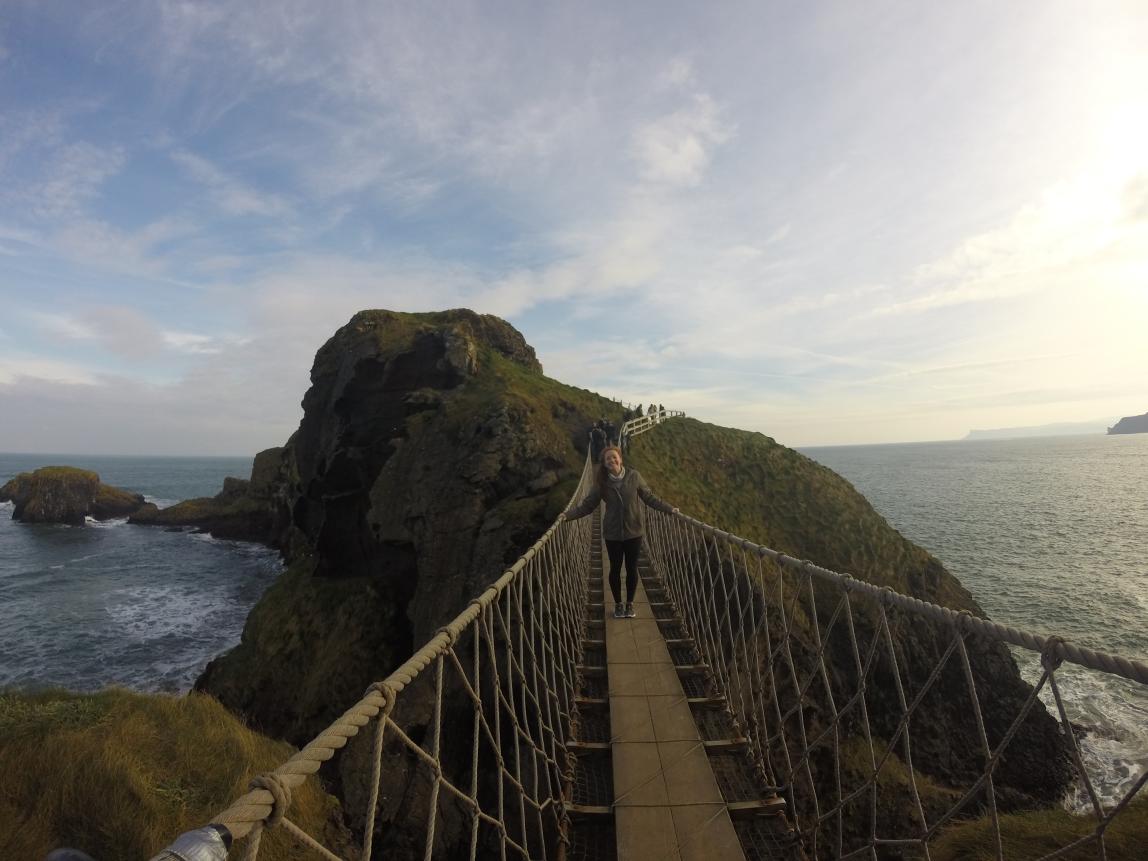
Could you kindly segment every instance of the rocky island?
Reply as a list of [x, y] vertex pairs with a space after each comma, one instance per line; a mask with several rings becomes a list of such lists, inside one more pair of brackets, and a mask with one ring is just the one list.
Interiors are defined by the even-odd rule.
[[144, 497], [140, 494], [103, 484], [97, 472], [68, 466], [46, 466], [29, 473], [21, 473], [0, 487], [0, 502], [14, 502], [12, 519], [32, 523], [61, 523], [82, 526], [88, 516], [100, 521], [128, 516], [145, 505]]
[[1148, 433], [1148, 413], [1140, 415], [1121, 418], [1113, 427], [1108, 428], [1107, 433], [1110, 435], [1117, 434]]

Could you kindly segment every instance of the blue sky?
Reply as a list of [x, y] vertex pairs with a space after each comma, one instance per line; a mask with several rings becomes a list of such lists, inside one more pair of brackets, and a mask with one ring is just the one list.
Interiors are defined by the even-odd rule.
[[506, 317], [524, 333], [552, 377], [634, 402], [658, 401], [709, 421], [765, 432], [790, 446], [958, 438], [971, 429], [1111, 419], [1148, 410], [1148, 5], [1138, 2], [592, 3], [182, 2], [6, 2], [0, 9], [0, 450], [93, 453], [247, 454], [284, 441], [297, 424], [314, 350], [357, 310], [469, 308]]

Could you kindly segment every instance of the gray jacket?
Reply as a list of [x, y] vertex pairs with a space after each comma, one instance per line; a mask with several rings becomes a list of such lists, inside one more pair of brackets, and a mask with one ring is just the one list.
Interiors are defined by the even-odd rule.
[[673, 511], [672, 506], [655, 496], [637, 470], [628, 467], [620, 483], [609, 482], [604, 498], [596, 483], [582, 501], [565, 512], [566, 519], [573, 520], [591, 514], [604, 500], [606, 509], [603, 518], [603, 537], [607, 540], [616, 541], [644, 536], [644, 507], [638, 503], [639, 498], [650, 507], [669, 513]]

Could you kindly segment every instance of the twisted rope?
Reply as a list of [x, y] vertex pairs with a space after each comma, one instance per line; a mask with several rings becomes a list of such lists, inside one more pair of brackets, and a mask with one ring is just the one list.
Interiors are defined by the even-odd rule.
[[[212, 819], [238, 839], [247, 838], [245, 858], [256, 859], [264, 829], [281, 824], [302, 842], [329, 859], [338, 858], [286, 818], [293, 791], [372, 721], [377, 721], [372, 752], [372, 770], [362, 856], [370, 858], [383, 770], [382, 760], [386, 738], [391, 738], [424, 765], [433, 780], [426, 821], [426, 858], [434, 851], [440, 792], [457, 800], [471, 815], [470, 858], [478, 857], [480, 825], [493, 828], [503, 849], [529, 859], [545, 853], [543, 832], [556, 827], [561, 842], [569, 819], [563, 802], [569, 759], [566, 743], [574, 708], [576, 667], [581, 655], [582, 577], [588, 558], [588, 524], [567, 524], [560, 515], [533, 546], [397, 669], [368, 688], [364, 696], [283, 765], [252, 780], [249, 791]], [[444, 773], [440, 757], [445, 672], [449, 667], [460, 692], [473, 703], [472, 748], [464, 790]], [[436, 664], [434, 714], [429, 750], [417, 743], [390, 718], [403, 693], [432, 664]], [[491, 751], [498, 774], [496, 811], [484, 810], [480, 802], [479, 762], [481, 745]], [[593, 469], [588, 459], [571, 503], [579, 501], [588, 489]], [[467, 641], [474, 652], [467, 671], [456, 650]], [[515, 742], [509, 757], [503, 753], [504, 729]]]
[[[783, 554], [680, 513], [651, 512], [649, 553], [735, 718], [735, 725], [747, 728], [750, 754], [775, 791], [788, 797], [791, 821], [799, 828], [809, 856], [873, 858], [885, 847], [911, 848], [928, 860], [936, 837], [982, 795], [992, 832], [994, 855], [1004, 860], [994, 774], [1005, 752], [1021, 734], [1043, 691], [1052, 693], [1073, 770], [1087, 792], [1095, 822], [1094, 830], [1045, 857], [1063, 857], [1075, 848], [1092, 845], [1105, 858], [1105, 831], [1148, 781], [1148, 769], [1107, 812], [1093, 787], [1060, 694], [1055, 674], [1066, 662], [1148, 685], [1148, 667], [1138, 662], [1081, 647], [1055, 635], [1042, 636], [977, 617], [967, 610], [952, 610]], [[910, 735], [912, 722], [952, 661], [958, 661], [968, 696], [967, 712], [984, 765], [978, 778], [954, 795], [942, 812], [926, 810]], [[974, 636], [1038, 652], [1043, 673], [1010, 720], [1000, 739], [991, 747], [966, 639]], [[947, 644], [940, 639], [931, 666], [908, 670], [898, 649], [891, 612], [926, 621], [936, 631], [951, 631]], [[879, 825], [878, 800], [895, 758], [905, 767], [900, 801], [911, 815], [899, 827], [908, 833], [884, 836]], [[880, 742], [872, 730], [868, 698], [879, 654], [883, 654], [893, 692], [889, 738]], [[850, 777], [851, 788], [843, 781], [843, 729], [848, 718], [850, 737], [862, 742], [868, 772]], [[863, 655], [854, 624], [855, 602], [868, 602], [873, 630]], [[854, 689], [846, 686], [847, 663], [827, 667], [831, 637], [851, 655]], [[845, 847], [846, 814], [862, 819], [861, 845]], [[809, 723], [810, 709], [820, 709], [814, 734]], [[828, 614], [817, 605], [835, 590]], [[837, 686], [845, 687], [846, 699], [838, 701]], [[868, 798], [868, 817], [860, 806]], [[798, 651], [805, 660], [799, 671]]]

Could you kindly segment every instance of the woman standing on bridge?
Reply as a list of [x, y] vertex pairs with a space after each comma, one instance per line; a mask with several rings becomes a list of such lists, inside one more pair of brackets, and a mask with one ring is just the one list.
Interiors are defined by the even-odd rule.
[[[602, 527], [610, 564], [609, 581], [615, 604], [614, 618], [634, 618], [633, 600], [638, 578], [638, 562], [644, 530], [644, 510], [638, 499], [651, 507], [669, 513], [677, 513], [677, 509], [655, 496], [637, 470], [624, 468], [621, 449], [612, 445], [604, 449], [593, 487], [583, 500], [564, 513], [567, 520], [574, 520], [592, 513], [604, 501], [606, 506]], [[626, 600], [622, 596], [620, 575], [623, 559], [626, 567]]]

